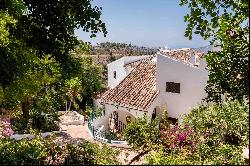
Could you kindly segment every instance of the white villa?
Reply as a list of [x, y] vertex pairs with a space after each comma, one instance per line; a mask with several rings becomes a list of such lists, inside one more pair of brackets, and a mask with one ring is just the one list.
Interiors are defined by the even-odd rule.
[[167, 107], [168, 115], [172, 120], [180, 122], [182, 115], [188, 113], [191, 108], [198, 105], [206, 95], [205, 88], [208, 78], [208, 72], [206, 69], [206, 63], [204, 59], [204, 53], [190, 48], [181, 48], [183, 49], [169, 50], [167, 49], [163, 51], [161, 49], [156, 55], [150, 56], [130, 56], [121, 58], [107, 65], [108, 67], [108, 85], [109, 89], [97, 99], [94, 100], [94, 109], [98, 108], [103, 108], [103, 115], [93, 120], [93, 125], [96, 130], [102, 126], [103, 126], [104, 130], [112, 129], [122, 131], [126, 126], [129, 119], [133, 121], [136, 118], [145, 115], [150, 118], [161, 117], [163, 109]]

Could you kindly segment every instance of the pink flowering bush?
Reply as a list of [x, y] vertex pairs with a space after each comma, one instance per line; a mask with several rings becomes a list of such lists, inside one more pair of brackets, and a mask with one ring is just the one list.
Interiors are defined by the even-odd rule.
[[181, 128], [180, 126], [176, 125], [167, 130], [161, 130], [161, 137], [162, 143], [167, 150], [180, 150], [184, 147], [186, 147], [192, 151], [196, 149], [198, 142], [198, 138], [193, 129], [190, 127], [186, 125], [185, 127]]
[[0, 137], [2, 137], [9, 138], [12, 134], [13, 136], [14, 132], [11, 127], [10, 120], [6, 118], [6, 119], [1, 120], [0, 123]]

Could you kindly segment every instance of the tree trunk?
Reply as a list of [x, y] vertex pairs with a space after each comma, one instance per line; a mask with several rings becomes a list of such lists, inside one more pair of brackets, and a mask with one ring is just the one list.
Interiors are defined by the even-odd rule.
[[145, 150], [147, 151], [143, 151], [141, 152], [133, 158], [131, 160], [127, 165], [131, 165], [134, 161], [138, 161], [140, 158], [150, 152], [148, 151], [150, 150]]
[[69, 104], [68, 111], [72, 110], [71, 109], [72, 99], [71, 99]]
[[30, 103], [28, 98], [25, 98], [23, 102], [22, 103], [22, 108], [23, 118], [26, 120], [24, 121], [28, 121], [29, 117], [29, 113]]

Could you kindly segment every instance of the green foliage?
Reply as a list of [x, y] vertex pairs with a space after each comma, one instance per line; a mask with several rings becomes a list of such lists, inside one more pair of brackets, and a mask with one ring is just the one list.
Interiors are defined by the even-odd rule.
[[228, 144], [224, 144], [220, 146], [209, 146], [206, 144], [202, 144], [199, 149], [199, 155], [201, 159], [201, 164], [204, 165], [244, 165], [246, 164], [242, 156], [242, 149], [241, 147], [237, 147], [233, 145]]
[[158, 142], [159, 144], [160, 133], [157, 127], [158, 119], [150, 121], [145, 117], [142, 118], [139, 118], [132, 122], [128, 124], [128, 125], [124, 132], [124, 138], [131, 146], [132, 144], [133, 149], [138, 150], [149, 150], [153, 148]]
[[46, 113], [38, 111], [36, 112], [31, 111], [30, 116], [28, 122], [21, 116], [18, 117], [14, 119], [12, 123], [12, 127], [15, 132], [16, 133], [21, 134], [25, 133], [26, 134], [30, 134], [32, 130], [35, 130], [41, 132], [45, 132], [58, 131], [59, 129], [59, 116], [57, 112]]
[[[89, 67], [79, 58], [70, 56], [71, 51], [76, 48], [76, 52], [83, 51], [88, 51], [88, 45], [78, 41], [74, 34], [75, 28], [82, 27], [84, 31], [91, 31], [92, 37], [95, 33], [103, 31], [106, 34], [105, 24], [100, 20], [101, 8], [93, 7], [89, 1], [83, 2], [80, 0], [72, 2], [62, 1], [44, 1], [41, 3], [37, 1], [21, 0], [8, 0], [0, 3], [0, 55], [0, 103], [3, 108], [10, 110], [10, 109], [18, 111], [22, 109], [22, 116], [16, 117], [16, 123], [13, 125], [15, 130], [21, 132], [29, 132], [30, 129], [37, 129], [43, 131], [58, 130], [57, 122], [58, 118], [54, 112], [61, 109], [65, 99], [64, 89], [66, 89], [67, 101], [69, 101], [68, 109], [72, 106], [77, 110], [82, 101], [82, 96], [86, 97], [83, 107], [92, 100], [91, 97], [93, 92], [97, 91], [101, 78], [90, 72], [96, 69], [93, 65], [91, 60]], [[84, 95], [79, 94], [85, 92], [85, 85], [81, 80], [86, 79], [90, 87]], [[86, 68], [85, 75], [81, 74]], [[99, 75], [99, 69], [95, 72]], [[89, 78], [97, 78], [92, 80]]]
[[201, 106], [192, 110], [184, 119], [183, 124], [187, 124], [191, 126], [195, 129], [197, 133], [202, 134], [207, 134], [212, 142], [216, 145], [223, 144], [227, 143], [235, 145], [244, 145], [248, 144], [249, 136], [249, 105], [246, 103], [241, 103], [237, 101], [232, 101], [219, 105]]
[[[12, 0], [10, 1], [5, 1], [1, 7], [0, 10], [6, 11], [12, 15], [17, 15], [14, 13], [21, 13], [18, 7], [13, 7], [23, 3], [29, 14], [23, 14], [24, 10], [21, 11], [23, 15], [16, 17], [17, 21], [17, 29], [11, 33], [16, 37], [22, 39], [28, 44], [28, 47], [32, 47], [37, 50], [39, 50], [39, 55], [41, 56], [44, 54], [52, 54], [56, 60], [60, 62], [65, 70], [67, 70], [67, 60], [69, 52], [74, 49], [74, 48], [78, 43], [77, 39], [74, 34], [75, 28], [82, 28], [83, 30], [91, 33], [91, 37], [97, 33], [102, 31], [106, 35], [107, 33], [105, 25], [100, 19], [101, 11], [101, 7], [94, 6], [91, 4], [91, 0], [86, 1], [78, 0], [72, 2], [68, 0], [64, 1], [54, 1], [46, 0], [41, 3], [40, 1], [20, 0], [16, 1]], [[29, 35], [22, 35], [27, 34]]]
[[42, 89], [38, 94], [33, 100], [31, 110], [31, 112], [40, 113], [38, 112], [48, 113], [57, 112], [57, 111], [62, 109], [62, 106], [64, 106], [64, 100], [65, 102], [64, 96], [64, 92], [63, 87], [60, 83], [58, 84], [54, 84], [51, 86], [47, 86], [42, 88]]
[[[174, 131], [168, 130], [161, 133], [162, 144], [158, 144], [158, 149], [149, 154], [146, 159], [148, 164], [175, 165], [244, 165], [248, 163], [243, 157], [243, 147], [248, 147], [249, 135], [249, 108], [248, 104], [235, 101], [231, 101], [221, 105], [215, 104], [214, 105], [202, 106], [195, 108], [185, 117], [181, 126], [178, 130], [176, 128]], [[194, 147], [190, 149], [190, 144], [183, 144], [177, 148], [170, 148], [169, 144], [175, 143], [176, 138], [180, 139], [180, 135], [187, 131], [185, 129], [188, 125], [191, 126], [194, 131], [189, 140], [185, 133], [185, 142], [191, 141], [192, 142], [196, 142]], [[181, 143], [180, 141], [176, 141], [177, 145]], [[174, 137], [175, 133], [179, 137]]]
[[31, 128], [34, 129], [38, 130], [42, 132], [46, 132], [57, 131], [59, 130], [59, 123], [58, 125], [59, 120], [59, 116], [58, 116], [57, 112], [53, 112], [49, 114], [45, 114], [42, 112], [43, 113], [36, 114], [32, 114], [31, 117], [32, 121]]
[[80, 109], [82, 109], [84, 111], [86, 111], [86, 107], [87, 105], [92, 106], [93, 102], [93, 98], [95, 94], [103, 88], [103, 81], [101, 76], [102, 70], [101, 66], [94, 64], [92, 57], [89, 56], [79, 57], [76, 56], [72, 58], [77, 61], [78, 68], [76, 73], [75, 71], [77, 77], [81, 80], [81, 86], [82, 88], [80, 92], [81, 98], [83, 100], [77, 99], [76, 101], [79, 106], [80, 104]]
[[4, 90], [6, 103], [5, 103], [7, 107], [14, 108], [17, 106], [27, 98], [34, 98], [40, 92], [42, 88], [50, 85], [56, 82], [60, 77], [60, 71], [59, 64], [52, 58], [46, 55], [43, 59], [39, 60], [38, 58], [34, 58], [31, 68], [22, 75], [19, 77], [15, 77], [13, 82]]
[[168, 116], [169, 118], [168, 113], [166, 105], [163, 109], [162, 117], [160, 123], [160, 128], [162, 129], [166, 129], [170, 128], [170, 124], [168, 118]]
[[67, 150], [69, 151], [69, 155], [67, 156], [65, 160], [65, 164], [69, 165], [82, 164], [90, 164], [92, 165], [99, 164], [103, 165], [110, 164], [114, 165], [119, 163], [116, 158], [117, 154], [118, 156], [118, 151], [116, 150], [111, 150], [113, 149], [107, 146], [108, 145], [103, 145], [101, 149], [98, 145], [87, 142], [85, 142], [78, 145], [73, 145], [71, 144], [67, 145]]
[[87, 142], [83, 142], [79, 144], [74, 144], [70, 143], [63, 146], [60, 146], [55, 143], [53, 137], [49, 138], [42, 138], [39, 136], [35, 136], [37, 137], [31, 140], [23, 139], [18, 141], [6, 139], [1, 139], [0, 150], [0, 164], [7, 165], [11, 164], [12, 165], [42, 165], [53, 164], [51, 165], [57, 164], [64, 165], [62, 164], [71, 165], [77, 165], [81, 164], [94, 165], [98, 164], [103, 165], [112, 164], [110, 165], [115, 165], [119, 164], [116, 157], [120, 151], [114, 150], [106, 145], [101, 146]]
[[172, 153], [167, 155], [162, 151], [164, 150], [160, 150], [157, 152], [151, 152], [147, 157], [146, 155], [146, 160], [148, 165], [199, 165], [200, 163], [196, 161], [189, 158], [188, 154], [189, 152], [185, 150], [184, 149], [182, 154], [180, 154]]
[[182, 149], [182, 153], [171, 153], [167, 155], [161, 150], [157, 152], [151, 152], [150, 155], [146, 156], [147, 164], [152, 165], [246, 165], [247, 163], [243, 160], [242, 155], [242, 149], [231, 145], [224, 145], [217, 147], [210, 147], [204, 144], [203, 144], [199, 147], [200, 149], [194, 153], [186, 149]]
[[105, 138], [109, 140], [119, 140], [118, 136], [114, 133], [110, 131], [105, 131], [104, 135], [105, 133]]
[[150, 55], [155, 54], [157, 50], [153, 48], [144, 47], [142, 46], [138, 46], [130, 44], [113, 42], [101, 42], [103, 43], [98, 43], [97, 46], [93, 46], [92, 50], [91, 50], [90, 54], [95, 54], [93, 55], [99, 54], [110, 55], [110, 59], [108, 60], [112, 61], [116, 59], [116, 57], [112, 55], [122, 55], [126, 56], [139, 55], [137, 56], [144, 55]]
[[7, 25], [9, 26], [12, 25], [13, 27], [16, 22], [17, 21], [12, 18], [14, 17], [12, 17], [8, 14], [4, 12], [1, 12], [0, 10], [0, 23], [1, 21], [0, 28], [0, 45], [8, 45], [10, 41], [8, 40], [10, 40], [9, 37], [10, 36], [9, 29], [8, 30]]
[[74, 53], [78, 55], [83, 55], [81, 54], [89, 55], [91, 52], [92, 47], [89, 43], [85, 42], [84, 42], [81, 40], [79, 40], [79, 43], [74, 50]]
[[249, 98], [249, 68], [248, 64], [249, 48], [249, 4], [248, 0], [237, 1], [231, 0], [226, 1], [220, 0], [216, 1], [198, 0], [181, 0], [181, 5], [185, 6], [186, 4], [190, 9], [190, 13], [184, 16], [184, 21], [188, 23], [185, 34], [185, 36], [191, 39], [193, 33], [201, 35], [205, 39], [209, 39], [211, 43], [221, 48], [221, 51], [216, 52], [214, 51], [209, 52], [206, 56], [207, 66], [209, 70], [209, 79], [206, 91], [208, 94], [207, 101], [222, 102], [221, 95], [225, 94], [232, 100], [236, 99], [241, 101], [245, 98]]
[[6, 165], [4, 164], [23, 165], [27, 164], [30, 165], [37, 165], [44, 164], [44, 158], [45, 160], [47, 154], [46, 149], [44, 145], [44, 140], [40, 138], [36, 138], [31, 141], [23, 139], [24, 140], [18, 141], [7, 140], [5, 139], [1, 139], [0, 150], [1, 155], [0, 156], [0, 163]]
[[2, 103], [4, 98], [4, 94], [2, 86], [0, 84], [0, 106]]
[[[18, 109], [19, 103], [23, 102], [27, 112], [32, 104], [32, 100], [38, 95], [42, 95], [44, 91], [55, 83], [58, 89], [60, 83], [58, 78], [61, 77], [63, 82], [67, 79], [69, 80], [73, 77], [77, 77], [82, 64], [77, 62], [78, 59], [73, 58], [69, 55], [79, 43], [74, 34], [75, 28], [81, 27], [85, 31], [90, 31], [92, 36], [99, 32], [107, 33], [104, 23], [100, 20], [101, 8], [96, 6], [92, 7], [91, 1], [82, 2], [82, 0], [78, 0], [73, 2], [63, 1], [44, 1], [41, 3], [37, 1], [21, 0], [8, 0], [0, 3], [0, 18], [1, 22], [0, 29], [0, 84], [6, 94], [6, 99], [4, 99], [4, 107], [10, 109], [14, 108]], [[45, 63], [46, 59], [56, 61], [58, 67], [54, 65]], [[63, 69], [61, 73], [53, 73], [58, 68]], [[50, 55], [53, 57], [46, 57]]]
[[81, 80], [77, 77], [73, 78], [72, 78], [68, 80], [65, 80], [65, 82], [66, 96], [69, 98], [66, 100], [69, 100], [69, 105], [67, 109], [67, 102], [66, 105], [66, 111], [69, 111], [71, 108], [71, 104], [73, 104], [75, 108], [79, 109], [77, 108], [79, 107], [75, 102], [76, 99], [80, 100], [82, 99], [80, 93], [83, 87], [81, 85]]
[[104, 108], [100, 107], [98, 107], [94, 110], [92, 110], [95, 118], [99, 117], [103, 115]]

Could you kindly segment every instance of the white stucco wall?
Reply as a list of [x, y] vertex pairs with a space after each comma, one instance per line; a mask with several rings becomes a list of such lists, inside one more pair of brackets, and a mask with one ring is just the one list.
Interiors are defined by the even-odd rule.
[[155, 108], [159, 107], [159, 109], [157, 109], [156, 113], [158, 118], [161, 118], [162, 116], [163, 106], [164, 100], [163, 102], [160, 98], [160, 95], [158, 94], [154, 100], [148, 108], [147, 111], [147, 116], [150, 120], [152, 117], [152, 115]]
[[[191, 107], [195, 106], [200, 103], [203, 98], [207, 96], [204, 89], [206, 85], [208, 78], [208, 73], [205, 69], [195, 68], [178, 61], [172, 59], [163, 55], [157, 54], [157, 77], [156, 86], [157, 90], [160, 90], [159, 97], [161, 101], [166, 103], [168, 111], [168, 116], [175, 118], [180, 118], [180, 114], [181, 115], [188, 113]], [[166, 82], [171, 82], [180, 83], [180, 94], [176, 93], [166, 92]], [[162, 106], [165, 103], [161, 103]]]
[[124, 57], [124, 64], [126, 64], [139, 60], [149, 57], [151, 56], [141, 55], [143, 56], [130, 56]]
[[[109, 128], [108, 127], [109, 116], [112, 112], [117, 111], [118, 113], [118, 120], [122, 121], [125, 125], [127, 125], [126, 120], [126, 115], [130, 115], [132, 119], [130, 120], [134, 120], [137, 117], [142, 117], [144, 113], [143, 111], [136, 110], [130, 109], [130, 110], [126, 108], [118, 106], [120, 107], [117, 108], [116, 106], [108, 104], [105, 104], [105, 116], [97, 117], [99, 118], [94, 119], [93, 124], [95, 129], [100, 128], [103, 124], [105, 128], [105, 130]], [[103, 106], [98, 103], [98, 107], [102, 107]]]
[[[124, 58], [125, 57], [121, 58], [107, 65], [108, 69], [108, 86], [111, 88], [113, 88], [119, 84], [126, 76], [126, 72], [124, 66]], [[114, 71], [116, 71], [116, 78], [114, 78]]]
[[[143, 59], [150, 56], [130, 56], [128, 57], [123, 57], [107, 65], [108, 69], [108, 85], [110, 88], [114, 88], [116, 86], [131, 72], [133, 68], [127, 68], [127, 69], [123, 66], [125, 65], [132, 62]], [[116, 78], [114, 78], [114, 71], [116, 71]]]

